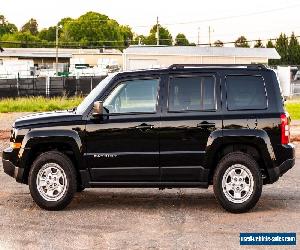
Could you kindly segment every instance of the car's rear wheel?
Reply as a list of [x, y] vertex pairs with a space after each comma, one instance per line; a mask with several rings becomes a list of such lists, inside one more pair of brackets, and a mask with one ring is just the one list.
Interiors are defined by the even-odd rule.
[[41, 154], [34, 162], [31, 168], [29, 175], [29, 186], [31, 195], [35, 202], [42, 208], [48, 210], [60, 210], [66, 207], [71, 201], [77, 189], [76, 175], [74, 167], [72, 163], [68, 157], [62, 153], [55, 151], [50, 151]]
[[214, 191], [217, 200], [223, 208], [230, 212], [237, 213], [246, 212], [255, 206], [261, 196], [262, 188], [262, 177], [257, 163], [250, 155], [240, 152], [232, 152], [222, 158], [219, 163], [215, 172], [213, 181]]

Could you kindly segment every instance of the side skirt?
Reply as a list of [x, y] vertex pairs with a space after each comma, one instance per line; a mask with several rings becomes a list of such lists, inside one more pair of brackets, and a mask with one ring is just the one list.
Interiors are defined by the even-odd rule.
[[81, 170], [80, 172], [82, 183], [83, 186], [87, 188], [107, 187], [108, 188], [160, 188], [208, 188], [209, 184], [208, 182], [94, 182], [90, 180], [90, 178], [88, 170]]
[[204, 188], [208, 188], [208, 183], [200, 182], [90, 182], [90, 187], [99, 187], [120, 188], [130, 188], [128, 187], [135, 188], [186, 188], [191, 187]]

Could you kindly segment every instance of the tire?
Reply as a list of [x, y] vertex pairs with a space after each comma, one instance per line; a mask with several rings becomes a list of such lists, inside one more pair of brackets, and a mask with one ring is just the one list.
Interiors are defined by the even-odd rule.
[[258, 164], [250, 155], [240, 152], [233, 152], [224, 156], [219, 162], [213, 177], [213, 185], [215, 197], [220, 205], [226, 210], [233, 213], [240, 213], [247, 212], [255, 206], [261, 195], [263, 182], [262, 179]]
[[75, 170], [73, 165], [70, 159], [65, 155], [57, 151], [50, 151], [41, 154], [37, 158], [32, 165], [29, 175], [29, 187], [31, 195], [33, 199], [39, 207], [44, 209], [53, 211], [56, 210], [60, 210], [66, 207], [71, 201], [77, 189], [77, 183]]

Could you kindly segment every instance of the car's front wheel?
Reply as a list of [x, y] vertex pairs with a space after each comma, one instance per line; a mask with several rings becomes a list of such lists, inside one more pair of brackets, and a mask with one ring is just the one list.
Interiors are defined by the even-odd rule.
[[220, 161], [214, 175], [213, 182], [214, 192], [217, 200], [223, 208], [230, 212], [237, 213], [246, 212], [255, 206], [261, 196], [262, 188], [262, 179], [258, 164], [251, 156], [242, 152], [232, 152], [223, 157]]
[[77, 188], [76, 175], [74, 167], [70, 159], [65, 155], [57, 151], [51, 151], [40, 154], [34, 162], [31, 168], [29, 175], [29, 186], [31, 195], [34, 201], [42, 208], [48, 210], [60, 210], [66, 207], [71, 201]]

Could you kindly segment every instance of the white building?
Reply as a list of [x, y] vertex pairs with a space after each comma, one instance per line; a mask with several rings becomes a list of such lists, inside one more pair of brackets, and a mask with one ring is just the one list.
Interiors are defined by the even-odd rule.
[[123, 69], [125, 70], [142, 69], [154, 67], [167, 67], [175, 63], [180, 64], [247, 64], [258, 63], [267, 64], [269, 59], [281, 59], [275, 48], [246, 48], [224, 47], [210, 47], [188, 46], [131, 46], [123, 51]]

